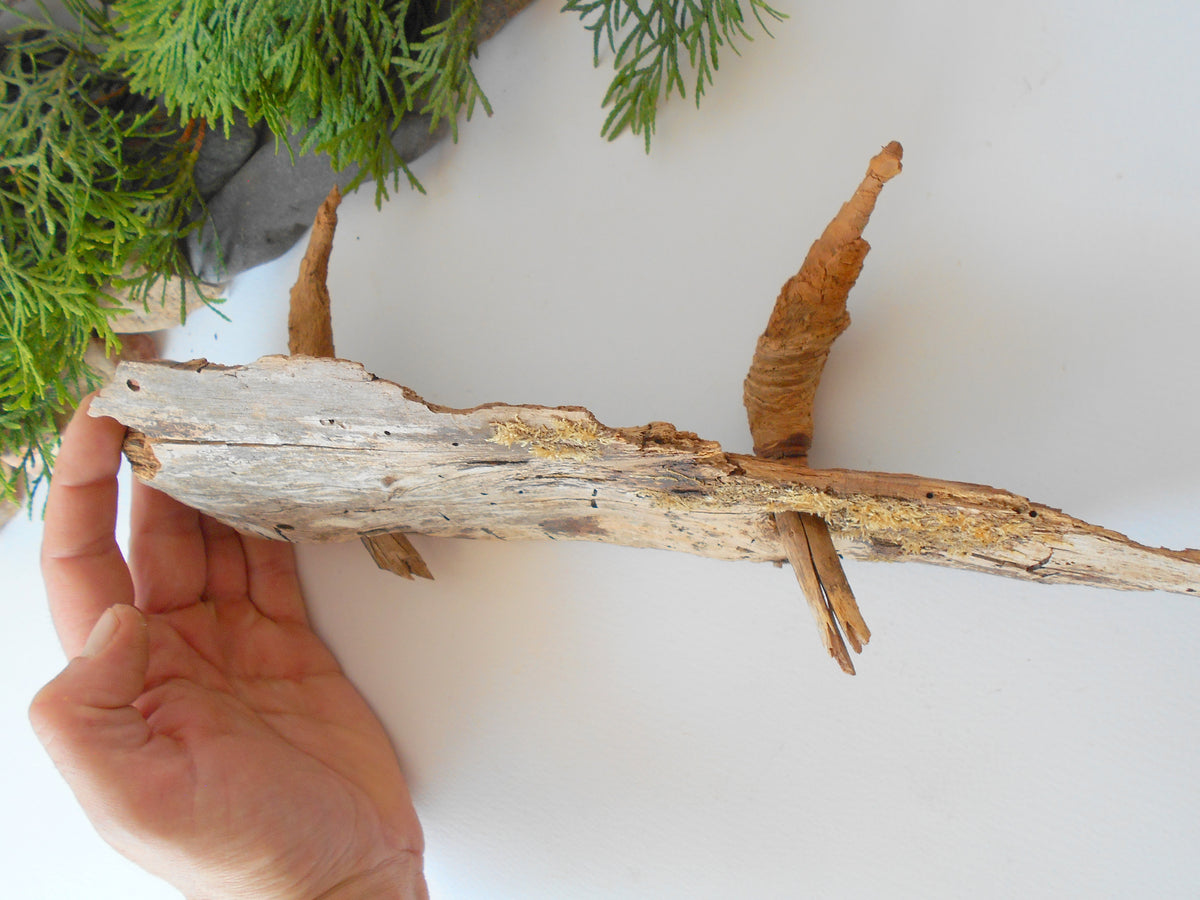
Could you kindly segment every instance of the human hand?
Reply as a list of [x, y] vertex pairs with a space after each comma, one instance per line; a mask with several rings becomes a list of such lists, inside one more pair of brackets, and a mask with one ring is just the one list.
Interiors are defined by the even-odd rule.
[[410, 898], [427, 896], [422, 870], [423, 838], [396, 755], [381, 725], [309, 624], [289, 544], [246, 537], [140, 483], [133, 486], [129, 567], [114, 538], [120, 449], [126, 431], [117, 421], [88, 416], [86, 399], [64, 434], [46, 509], [42, 567], [55, 628], [71, 663], [35, 697], [29, 713], [33, 727], [100, 834], [118, 851], [191, 897], [305, 900], [341, 897]]

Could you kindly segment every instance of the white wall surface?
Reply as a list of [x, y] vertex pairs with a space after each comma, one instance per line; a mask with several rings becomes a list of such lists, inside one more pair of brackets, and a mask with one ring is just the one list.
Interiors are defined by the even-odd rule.
[[[740, 385], [777, 290], [887, 140], [904, 142], [905, 173], [887, 186], [867, 235], [874, 247], [850, 303], [855, 324], [835, 347], [819, 396], [813, 464], [920, 473], [1002, 486], [1154, 545], [1200, 546], [1200, 352], [1199, 5], [1181, 2], [789, 3], [790, 20], [723, 64], [701, 111], [676, 99], [663, 112], [651, 155], [630, 137], [609, 145], [598, 138], [607, 71], [589, 66], [589, 35], [542, 0], [483, 49], [477, 71], [497, 111], [416, 164], [428, 195], [403, 193], [377, 212], [367, 191], [344, 203], [331, 272], [338, 353], [447, 406], [496, 401], [586, 405], [610, 426], [666, 419], [741, 452], [749, 448]], [[845, 564], [875, 638], [848, 679], [823, 653], [790, 570], [595, 545], [528, 545], [416, 539], [438, 580], [412, 584], [377, 571], [357, 543], [301, 548], [302, 572], [316, 624], [387, 725], [400, 751], [428, 837], [428, 880], [437, 899], [1200, 897], [1200, 602], [1184, 596], [1041, 586], [911, 564]], [[35, 743], [24, 718], [29, 697], [62, 665], [36, 569], [37, 523], [18, 519], [0, 535], [4, 590], [0, 691], [4, 736], [0, 815], [5, 897], [167, 899], [175, 893], [122, 861], [95, 836]], [[169, 355], [236, 363], [286, 349], [286, 298], [299, 256], [295, 253], [234, 282], [225, 321], [201, 312], [170, 340]]]

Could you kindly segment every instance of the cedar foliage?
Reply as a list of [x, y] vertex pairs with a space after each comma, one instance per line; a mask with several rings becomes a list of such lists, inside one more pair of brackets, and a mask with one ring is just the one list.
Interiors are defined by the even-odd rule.
[[[692, 90], [697, 107], [719, 64], [719, 51], [726, 46], [738, 53], [735, 42], [739, 37], [751, 41], [741, 0], [567, 0], [562, 11], [577, 13], [593, 36], [593, 62], [599, 67], [604, 43], [614, 55], [615, 75], [601, 105], [611, 108], [602, 128], [602, 135], [613, 141], [626, 130], [642, 135], [647, 153], [655, 130], [657, 108], [673, 91], [686, 98], [685, 69], [694, 83]], [[770, 34], [763, 16], [780, 22], [785, 16], [762, 0], [747, 0], [749, 10], [765, 33]]]
[[160, 275], [189, 272], [178, 242], [197, 200], [191, 173], [195, 142], [150, 101], [131, 93], [123, 80], [105, 68], [89, 45], [105, 27], [93, 9], [82, 3], [71, 3], [83, 27], [77, 35], [48, 26], [11, 35], [0, 49], [0, 334], [0, 453], [19, 462], [13, 471], [4, 470], [0, 496], [12, 498], [19, 482], [33, 482], [50, 467], [57, 417], [64, 415], [82, 392], [97, 385], [97, 377], [83, 357], [94, 334], [112, 351], [118, 345], [109, 323], [112, 288], [131, 288], [134, 300], [144, 301]]
[[481, 0], [458, 0], [446, 15], [419, 0], [118, 0], [114, 4], [113, 34], [104, 60], [127, 74], [133, 91], [162, 98], [168, 110], [185, 120], [203, 119], [229, 127], [239, 111], [253, 125], [263, 120], [274, 135], [289, 142], [289, 152], [328, 154], [335, 171], [360, 166], [351, 189], [369, 178], [375, 180], [378, 203], [386, 198], [389, 177], [397, 188], [401, 171], [414, 187], [421, 187], [389, 140], [402, 115], [414, 111], [431, 114], [433, 128], [444, 118], [454, 122], [460, 109], [469, 117], [478, 101], [490, 111], [469, 64]]

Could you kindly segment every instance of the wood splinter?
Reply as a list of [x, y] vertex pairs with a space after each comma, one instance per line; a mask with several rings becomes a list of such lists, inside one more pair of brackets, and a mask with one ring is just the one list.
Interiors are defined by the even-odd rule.
[[[336, 211], [343, 198], [336, 183], [316, 213], [307, 248], [300, 265], [298, 277], [290, 293], [288, 328], [290, 354], [324, 358], [335, 358], [332, 326], [331, 299], [328, 289], [328, 266], [338, 219]], [[406, 535], [397, 532], [363, 537], [361, 542], [379, 568], [411, 580], [415, 576], [432, 580], [433, 576], [426, 563]]]
[[[790, 511], [782, 511], [774, 514], [782, 545], [816, 621], [820, 638], [827, 651], [847, 674], [855, 675], [855, 669], [843, 638], [844, 631], [856, 652], [861, 652], [861, 643], [854, 634], [853, 630], [840, 621], [831, 599], [829, 590], [816, 561], [816, 554], [807, 536], [809, 522], [824, 522], [818, 516]], [[841, 573], [841, 565], [837, 563], [837, 571]], [[846, 583], [843, 575], [841, 583]]]

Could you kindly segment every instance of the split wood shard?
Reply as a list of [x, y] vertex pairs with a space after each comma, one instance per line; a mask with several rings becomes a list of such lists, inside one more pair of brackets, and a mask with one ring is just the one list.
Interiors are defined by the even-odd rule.
[[847, 671], [853, 671], [845, 641], [856, 651], [870, 638], [836, 555], [865, 560], [917, 561], [1048, 583], [1074, 583], [1121, 589], [1200, 593], [1200, 550], [1157, 550], [1000, 489], [909, 475], [809, 468], [805, 458], [812, 439], [811, 404], [829, 346], [848, 324], [844, 301], [868, 250], [861, 233], [883, 182], [899, 171], [900, 147], [893, 143], [874, 159], [861, 187], [810, 251], [802, 270], [784, 287], [744, 385], [756, 456], [738, 455], [662, 421], [635, 428], [608, 428], [584, 408], [492, 405], [461, 411], [427, 403], [409, 389], [376, 377], [354, 362], [309, 356], [269, 357], [235, 368], [205, 363], [124, 363], [90, 409], [130, 426], [126, 449], [136, 476], [199, 510], [249, 533], [295, 541], [321, 541], [408, 533], [508, 540], [585, 540], [684, 551], [715, 558], [793, 562], [828, 650]]

